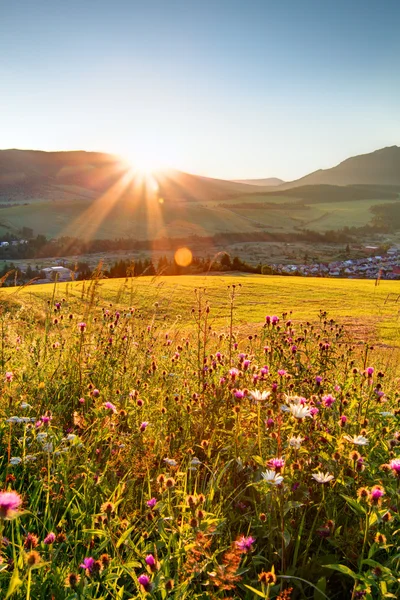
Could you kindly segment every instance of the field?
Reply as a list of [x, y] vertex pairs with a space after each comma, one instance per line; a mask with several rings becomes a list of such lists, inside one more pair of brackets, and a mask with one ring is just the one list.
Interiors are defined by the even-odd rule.
[[21, 600], [130, 600], [138, 598], [198, 600], [233, 598], [295, 600], [399, 598], [400, 459], [399, 408], [399, 305], [385, 300], [400, 294], [400, 282], [382, 282], [257, 276], [209, 276], [88, 281], [1, 289], [0, 331], [1, 392], [0, 413], [0, 597]]

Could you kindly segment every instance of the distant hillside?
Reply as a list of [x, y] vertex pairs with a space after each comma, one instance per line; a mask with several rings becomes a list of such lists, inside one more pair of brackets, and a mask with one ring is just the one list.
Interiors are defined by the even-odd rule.
[[280, 189], [287, 189], [300, 186], [326, 184], [344, 186], [342, 185], [363, 184], [400, 185], [400, 149], [397, 145], [381, 149], [374, 152], [349, 158], [333, 168], [316, 171], [300, 179], [290, 182], [284, 183]]
[[234, 180], [238, 183], [243, 183], [256, 186], [267, 187], [276, 187], [281, 185], [285, 183], [284, 181], [278, 178], [270, 177], [272, 178], [258, 179], [236, 180]]

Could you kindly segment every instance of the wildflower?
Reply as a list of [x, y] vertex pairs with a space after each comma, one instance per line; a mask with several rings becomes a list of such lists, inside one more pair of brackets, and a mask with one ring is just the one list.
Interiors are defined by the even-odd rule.
[[156, 561], [153, 555], [151, 554], [150, 554], [146, 556], [145, 561], [147, 565], [151, 568], [154, 568], [156, 564]]
[[383, 534], [379, 532], [377, 532], [374, 539], [375, 543], [382, 545], [386, 545], [386, 536]]
[[117, 411], [116, 406], [112, 403], [108, 401], [103, 404], [104, 408], [111, 410], [114, 414], [118, 412]]
[[40, 555], [37, 551], [33, 550], [27, 554], [26, 557], [26, 561], [29, 568], [31, 568], [39, 563], [41, 559]]
[[313, 408], [310, 408], [310, 414], [312, 417], [318, 414], [319, 413], [319, 409], [315, 407], [311, 407]]
[[380, 504], [382, 496], [385, 494], [385, 491], [381, 486], [377, 485], [370, 489], [369, 499], [371, 503], [372, 504], [376, 505]]
[[81, 332], [84, 332], [86, 328], [86, 323], [84, 322], [80, 322], [78, 325], [79, 328]]
[[266, 391], [261, 392], [257, 390], [255, 390], [249, 392], [250, 396], [256, 401], [258, 402], [260, 401], [264, 401], [270, 396], [270, 392], [266, 392]]
[[238, 399], [243, 399], [245, 396], [244, 391], [240, 390], [235, 390], [234, 393], [235, 398]]
[[238, 540], [235, 541], [235, 544], [236, 548], [242, 552], [246, 553], [252, 550], [252, 546], [256, 539], [250, 536], [246, 537], [245, 536], [241, 536]]
[[289, 404], [289, 409], [293, 416], [298, 419], [302, 419], [306, 417], [310, 417], [311, 416], [311, 412], [309, 407], [300, 405], [293, 404]]
[[157, 503], [157, 499], [153, 497], [154, 498], [152, 498], [146, 502], [146, 504], [149, 508], [153, 509]]
[[290, 446], [296, 448], [294, 449], [299, 449], [301, 446], [301, 444], [304, 440], [304, 438], [299, 435], [297, 436], [292, 436], [289, 440], [289, 444]]
[[165, 458], [164, 461], [167, 465], [173, 467], [177, 466], [177, 462], [173, 459]]
[[49, 545], [53, 544], [55, 542], [56, 536], [53, 532], [49, 532], [43, 541], [44, 544]]
[[171, 477], [166, 479], [165, 484], [167, 488], [173, 488], [176, 484], [175, 480]]
[[283, 369], [279, 369], [277, 372], [277, 374], [281, 377], [285, 376], [287, 373], [287, 371]]
[[149, 422], [145, 421], [141, 423], [140, 428], [139, 427], [140, 432], [144, 432], [149, 424]]
[[100, 556], [100, 561], [103, 567], [106, 568], [110, 565], [111, 559], [111, 557], [107, 554], [105, 553]]
[[10, 460], [10, 464], [13, 465], [17, 465], [21, 463], [22, 462], [22, 458], [18, 457], [12, 457]]
[[147, 591], [149, 591], [151, 588], [150, 578], [145, 574], [143, 574], [138, 577], [138, 581], [141, 586]]
[[357, 496], [361, 499], [366, 499], [369, 495], [368, 489], [364, 487], [362, 487], [357, 490]]
[[5, 381], [9, 383], [11, 383], [13, 379], [13, 372], [9, 371], [5, 373]]
[[39, 538], [34, 534], [32, 533], [28, 533], [25, 538], [23, 543], [25, 548], [30, 550], [38, 546], [39, 542]]
[[394, 459], [389, 462], [389, 464], [390, 468], [396, 476], [400, 477], [400, 459]]
[[267, 471], [261, 474], [262, 478], [269, 484], [276, 486], [281, 484], [283, 482], [284, 478], [273, 470], [267, 470]]
[[83, 561], [83, 562], [80, 566], [80, 568], [82, 568], [86, 570], [86, 572], [90, 573], [92, 572], [94, 568], [95, 560], [93, 557], [86, 557]]
[[322, 383], [323, 378], [320, 376], [316, 376], [315, 378], [315, 382], [318, 386], [319, 385]]
[[109, 502], [106, 502], [101, 505], [101, 512], [106, 514], [109, 515], [113, 514], [115, 511], [115, 507], [113, 503]]
[[339, 420], [339, 425], [342, 427], [344, 427], [346, 424], [348, 420], [347, 416], [343, 415], [342, 414]]
[[258, 577], [259, 581], [265, 585], [273, 585], [276, 583], [277, 579], [275, 573], [262, 571], [259, 575]]
[[11, 519], [17, 516], [17, 509], [21, 506], [22, 500], [18, 493], [14, 491], [9, 491], [7, 492], [0, 492], [0, 519]]
[[325, 474], [322, 472], [316, 472], [318, 473], [312, 475], [313, 479], [319, 483], [322, 484], [326, 484], [330, 482], [335, 477], [327, 472]]
[[366, 374], [370, 377], [372, 376], [374, 372], [374, 368], [372, 367], [368, 367], [365, 372], [366, 372]]
[[274, 458], [268, 461], [268, 465], [270, 468], [275, 470], [279, 472], [283, 467], [285, 463], [285, 460], [281, 458]]
[[65, 586], [67, 587], [71, 587], [72, 589], [76, 588], [79, 583], [80, 579], [80, 577], [78, 574], [70, 573], [69, 573], [66, 578], [65, 581]]
[[327, 395], [322, 398], [322, 400], [324, 407], [329, 408], [332, 406], [335, 401], [335, 398], [331, 395]]
[[365, 437], [361, 435], [356, 436], [355, 434], [352, 438], [350, 435], [346, 435], [345, 434], [344, 439], [356, 445], [364, 446], [369, 444], [369, 440]]

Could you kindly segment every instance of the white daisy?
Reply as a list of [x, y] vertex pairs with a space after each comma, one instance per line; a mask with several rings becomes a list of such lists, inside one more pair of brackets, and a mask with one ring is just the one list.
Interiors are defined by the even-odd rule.
[[284, 480], [283, 476], [279, 474], [272, 470], [267, 470], [267, 471], [261, 474], [262, 478], [268, 483], [272, 485], [280, 485], [283, 481]]
[[312, 476], [318, 483], [323, 484], [328, 483], [335, 478], [335, 477], [327, 472], [324, 474], [323, 472], [319, 472], [312, 475]]
[[290, 446], [296, 448], [294, 449], [299, 449], [301, 446], [301, 444], [304, 440], [304, 438], [299, 435], [300, 436], [292, 436], [289, 440], [289, 444]]
[[301, 404], [290, 404], [289, 407], [290, 411], [294, 417], [298, 419], [302, 419], [306, 417], [311, 417], [310, 409], [306, 406], [302, 406]]
[[270, 392], [266, 392], [266, 391], [261, 392], [258, 390], [253, 390], [255, 391], [250, 391], [249, 394], [255, 401], [264, 401], [270, 396]]
[[18, 457], [12, 457], [10, 460], [10, 464], [13, 465], [17, 465], [21, 463], [22, 462], [22, 458]]
[[177, 462], [173, 459], [165, 458], [164, 461], [168, 466], [173, 466], [171, 467], [177, 466]]
[[361, 435], [351, 437], [350, 435], [345, 435], [344, 438], [345, 439], [350, 442], [356, 445], [364, 446], [369, 444], [369, 440], [365, 437]]

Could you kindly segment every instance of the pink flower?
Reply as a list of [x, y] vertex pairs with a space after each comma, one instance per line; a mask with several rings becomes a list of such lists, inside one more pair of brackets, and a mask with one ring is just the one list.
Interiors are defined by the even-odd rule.
[[10, 383], [11, 381], [12, 383], [13, 377], [13, 372], [10, 371], [5, 373], [5, 381]]
[[310, 409], [310, 415], [313, 416], [317, 415], [319, 412], [318, 408], [314, 407]]
[[239, 374], [240, 373], [238, 369], [234, 368], [233, 368], [229, 370], [229, 375], [233, 378], [231, 379], [235, 379]]
[[316, 376], [315, 379], [316, 384], [319, 385], [322, 383], [323, 378], [320, 376]]
[[279, 369], [281, 370], [277, 370], [279, 371], [277, 372], [279, 376], [283, 377], [284, 376], [287, 374], [287, 371], [283, 369]]
[[145, 574], [143, 574], [138, 577], [138, 581], [141, 586], [147, 591], [149, 588], [150, 590], [150, 578]]
[[157, 503], [157, 499], [153, 497], [154, 498], [152, 498], [146, 502], [146, 504], [149, 508], [153, 509]]
[[22, 502], [20, 495], [14, 491], [10, 491], [6, 492], [0, 492], [0, 519], [11, 519], [17, 516], [17, 510], [20, 506]]
[[272, 316], [271, 321], [273, 325], [275, 325], [279, 322], [279, 318], [276, 316]]
[[92, 395], [95, 399], [96, 398], [100, 396], [100, 392], [99, 390], [95, 388], [92, 393]]
[[268, 461], [268, 466], [273, 469], [279, 472], [283, 467], [285, 463], [284, 459], [280, 458], [274, 458]]
[[400, 477], [400, 459], [392, 459], [389, 463], [389, 465], [392, 470], [394, 474]]
[[260, 369], [260, 372], [263, 377], [264, 376], [268, 374], [269, 372], [269, 367], [267, 366], [265, 366]]
[[91, 557], [86, 557], [83, 561], [83, 562], [80, 566], [80, 568], [82, 568], [90, 572], [92, 571], [95, 563], [95, 559]]
[[323, 404], [326, 408], [330, 408], [333, 404], [335, 402], [335, 398], [331, 395], [327, 395], [322, 398]]
[[271, 322], [271, 318], [269, 315], [265, 317], [265, 320], [267, 324], [270, 324]]
[[111, 410], [114, 414], [117, 413], [117, 410], [114, 404], [108, 401], [103, 404], [104, 408]]
[[256, 539], [250, 536], [246, 537], [245, 536], [241, 536], [235, 543], [236, 547], [237, 548], [242, 552], [246, 553], [252, 550], [252, 546]]
[[380, 499], [385, 493], [385, 492], [382, 488], [378, 486], [374, 486], [371, 490], [370, 492], [370, 496], [372, 500], [376, 501]]
[[245, 395], [243, 391], [241, 390], [235, 390], [234, 393], [235, 398], [239, 399], [243, 399]]
[[144, 432], [146, 429], [149, 423], [150, 422], [142, 422], [140, 426], [140, 432]]
[[45, 538], [44, 538], [43, 542], [48, 545], [53, 544], [56, 538], [56, 536], [53, 532], [49, 532]]
[[84, 322], [80, 322], [78, 325], [79, 328], [81, 332], [84, 332], [86, 328], [86, 323]]
[[366, 369], [366, 373], [369, 377], [373, 375], [374, 371], [374, 368], [373, 367], [369, 367]]
[[151, 554], [150, 554], [146, 556], [145, 561], [148, 566], [153, 567], [155, 566], [156, 562], [154, 556]]

